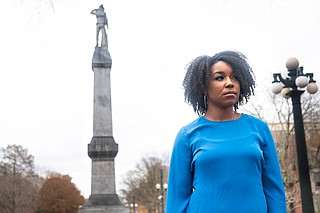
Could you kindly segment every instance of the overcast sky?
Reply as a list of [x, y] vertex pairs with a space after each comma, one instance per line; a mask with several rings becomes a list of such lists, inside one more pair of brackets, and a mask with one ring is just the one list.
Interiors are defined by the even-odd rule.
[[117, 191], [121, 188], [121, 181], [127, 171], [133, 169], [142, 156], [170, 154], [176, 133], [181, 127], [197, 117], [193, 112], [191, 107], [184, 103], [183, 92], [181, 84], [184, 77], [186, 64], [195, 57], [206, 54], [211, 55], [219, 51], [228, 49], [241, 51], [247, 56], [257, 76], [258, 88], [271, 85], [273, 72], [284, 70], [286, 59], [293, 56], [298, 58], [305, 71], [314, 73], [319, 86], [320, 66], [320, 3], [316, 0], [161, 0], [107, 0], [103, 1], [91, 0], [12, 0], [0, 0], [0, 21], [1, 31], [0, 40], [1, 68], [0, 87], [1, 104], [0, 111], [0, 146], [5, 147], [9, 144], [17, 144], [27, 148], [34, 157], [38, 171], [51, 170], [64, 174], [69, 174], [77, 186], [86, 197], [90, 195], [91, 179], [91, 160], [87, 154], [87, 145], [92, 138], [93, 120], [93, 75], [91, 63], [95, 45], [95, 33], [96, 17], [89, 13], [103, 3], [109, 22], [108, 37], [109, 49], [113, 62], [111, 72], [113, 127], [114, 138], [119, 145], [119, 151], [115, 160], [117, 184]]

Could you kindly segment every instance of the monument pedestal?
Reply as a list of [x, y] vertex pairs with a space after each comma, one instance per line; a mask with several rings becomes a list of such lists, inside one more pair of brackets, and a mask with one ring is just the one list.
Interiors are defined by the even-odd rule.
[[124, 206], [116, 193], [115, 186], [115, 178], [114, 163], [114, 159], [117, 154], [118, 150], [118, 144], [115, 143], [113, 136], [93, 136], [90, 144], [88, 144], [88, 154], [92, 161], [92, 173], [91, 190], [91, 194], [89, 198], [83, 206], [79, 208], [79, 213], [129, 213], [129, 208]]

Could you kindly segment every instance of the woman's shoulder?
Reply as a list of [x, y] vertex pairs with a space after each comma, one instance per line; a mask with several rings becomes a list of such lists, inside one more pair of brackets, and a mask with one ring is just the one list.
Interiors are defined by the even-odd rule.
[[201, 117], [197, 118], [184, 126], [182, 127], [185, 129], [191, 129], [200, 125], [203, 124], [204, 118], [203, 120], [203, 116], [199, 116]]
[[269, 128], [268, 123], [260, 118], [257, 117], [252, 115], [246, 114], [244, 114], [242, 115], [243, 119], [243, 125], [245, 125], [249, 128], [254, 129], [257, 131], [255, 132], [259, 132], [263, 135], [265, 135], [265, 133], [270, 131]]
[[197, 128], [198, 127], [203, 124], [203, 120], [201, 115], [199, 118], [197, 118], [189, 123], [188, 123], [181, 127], [180, 131], [178, 132], [184, 132], [188, 134], [189, 133], [193, 130]]
[[260, 118], [259, 118], [255, 116], [243, 113], [242, 112], [242, 117], [247, 123], [248, 121], [251, 122], [256, 123], [258, 125], [266, 125], [267, 123]]

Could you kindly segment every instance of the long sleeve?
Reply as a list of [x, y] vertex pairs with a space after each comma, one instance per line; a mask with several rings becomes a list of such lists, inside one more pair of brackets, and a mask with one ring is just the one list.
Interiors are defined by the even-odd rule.
[[265, 135], [265, 142], [263, 146], [264, 164], [263, 169], [263, 173], [262, 178], [265, 196], [266, 196], [267, 202], [268, 213], [286, 213], [286, 200], [284, 187], [280, 169], [278, 158], [275, 145], [270, 131], [266, 123], [264, 131]]
[[172, 153], [170, 164], [168, 182], [167, 200], [166, 207], [166, 213], [182, 213], [186, 212], [186, 210], [192, 190], [192, 176], [193, 176], [191, 171], [192, 153], [187, 136], [186, 132], [183, 127], [178, 133], [175, 141]]

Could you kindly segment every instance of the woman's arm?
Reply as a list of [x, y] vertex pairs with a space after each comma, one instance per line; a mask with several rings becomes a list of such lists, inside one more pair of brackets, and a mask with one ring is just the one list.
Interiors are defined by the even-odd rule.
[[286, 213], [286, 200], [284, 187], [281, 173], [277, 154], [273, 138], [269, 128], [265, 123], [264, 133], [265, 137], [265, 143], [263, 147], [263, 153], [265, 161], [263, 168], [262, 180], [268, 208], [268, 213]]
[[186, 212], [187, 207], [192, 190], [192, 178], [193, 176], [191, 170], [192, 153], [186, 132], [183, 127], [178, 133], [173, 147], [170, 164], [168, 182], [168, 186], [166, 206], [166, 213], [182, 213]]

